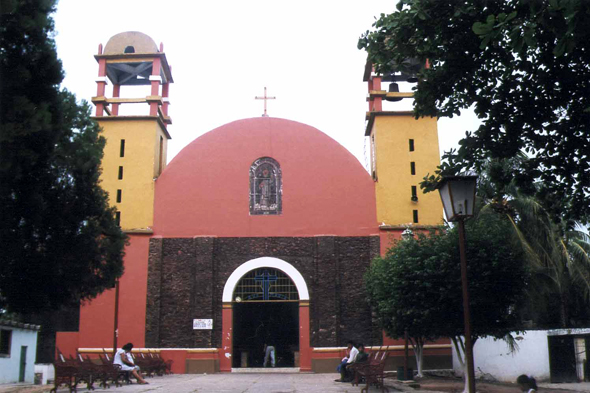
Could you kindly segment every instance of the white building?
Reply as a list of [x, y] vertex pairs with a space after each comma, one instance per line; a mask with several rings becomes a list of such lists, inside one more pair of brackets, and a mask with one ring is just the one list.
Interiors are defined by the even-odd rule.
[[[517, 349], [514, 353], [510, 351], [505, 341], [491, 338], [477, 339], [474, 348], [474, 364], [476, 377], [489, 378], [507, 382], [514, 382], [519, 375], [524, 374], [534, 377], [538, 381], [549, 381], [553, 383], [590, 381], [590, 371], [587, 354], [590, 350], [590, 328], [577, 329], [532, 330], [511, 334], [516, 339]], [[458, 374], [462, 374], [462, 369], [455, 348], [453, 348], [453, 363], [454, 371]]]
[[4, 320], [0, 319], [0, 383], [12, 383], [19, 382], [34, 383], [34, 365], [36, 357], [37, 341], [37, 336], [40, 326], [36, 325], [21, 323], [9, 320]]

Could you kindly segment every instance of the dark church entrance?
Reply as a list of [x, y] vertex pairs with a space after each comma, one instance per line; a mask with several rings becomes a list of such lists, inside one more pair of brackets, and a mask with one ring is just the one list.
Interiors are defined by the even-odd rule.
[[[263, 367], [265, 354], [264, 349], [265, 344], [275, 346], [275, 367], [295, 367], [295, 355], [299, 350], [299, 319], [298, 312], [299, 306], [298, 302], [252, 302], [250, 303], [233, 304], [233, 329], [234, 333], [233, 340], [233, 367]], [[270, 361], [266, 366], [271, 367]]]
[[[265, 359], [265, 345], [275, 347], [275, 367], [293, 367], [298, 366], [299, 343], [299, 305], [297, 289], [290, 278], [280, 270], [269, 268], [260, 268], [252, 271], [243, 276], [238, 283], [234, 291], [233, 302], [233, 348], [232, 367], [236, 368], [255, 367], [263, 367]], [[271, 367], [271, 359], [266, 366]]]

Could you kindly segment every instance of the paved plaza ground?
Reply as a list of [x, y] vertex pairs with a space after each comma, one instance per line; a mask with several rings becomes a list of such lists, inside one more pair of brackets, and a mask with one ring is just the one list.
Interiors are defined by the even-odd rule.
[[[219, 374], [210, 375], [194, 374], [172, 375], [168, 376], [149, 378], [150, 385], [131, 384], [116, 388], [104, 389], [97, 388], [94, 392], [129, 393], [149, 392], [200, 393], [220, 392], [235, 393], [324, 393], [333, 393], [360, 392], [361, 387], [354, 387], [349, 383], [343, 383], [333, 382], [338, 374], [242, 374], [238, 373], [226, 374]], [[456, 380], [439, 378], [430, 378], [419, 381], [420, 387], [414, 388], [390, 379], [388, 383], [390, 392], [413, 392], [417, 393], [450, 392], [460, 393], [463, 388], [462, 382]], [[540, 387], [539, 392], [571, 393], [576, 392], [590, 392], [590, 383], [552, 385], [544, 384]], [[0, 393], [40, 393], [49, 392], [52, 386], [41, 386], [14, 384], [12, 385], [0, 385]], [[515, 385], [479, 383], [477, 389], [479, 393], [515, 393], [520, 392]], [[80, 386], [78, 392], [87, 392], [87, 388]], [[369, 392], [379, 392], [379, 389], [371, 388]], [[67, 392], [68, 389], [60, 388], [58, 392]]]

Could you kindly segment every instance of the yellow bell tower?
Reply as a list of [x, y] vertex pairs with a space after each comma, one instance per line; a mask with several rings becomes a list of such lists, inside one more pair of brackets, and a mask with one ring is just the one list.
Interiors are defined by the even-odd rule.
[[[104, 48], [100, 44], [99, 52], [95, 57], [99, 65], [97, 84], [97, 96], [91, 99], [96, 107], [96, 114], [94, 118], [102, 128], [106, 143], [102, 165], [101, 186], [109, 193], [110, 203], [117, 208], [117, 218], [122, 229], [127, 232], [150, 232], [153, 224], [154, 182], [163, 170], [166, 164], [167, 143], [170, 137], [166, 126], [172, 123], [168, 113], [169, 99], [168, 101], [169, 84], [173, 82], [171, 72], [161, 43], [159, 49], [149, 36], [139, 32], [124, 32], [111, 37]], [[144, 90], [144, 95], [137, 98], [121, 98], [121, 86], [128, 87], [137, 96], [139, 91]], [[112, 98], [107, 98], [107, 86], [109, 82], [112, 86]], [[128, 104], [143, 104], [143, 108], [134, 108]], [[129, 110], [127, 114], [122, 114], [124, 109]]]
[[[370, 171], [375, 183], [377, 210], [377, 218], [382, 230], [393, 230], [400, 233], [407, 228], [419, 229], [443, 223], [443, 213], [441, 201], [438, 193], [422, 194], [419, 184], [427, 173], [433, 174], [440, 162], [437, 123], [436, 118], [423, 118], [416, 120], [412, 111], [383, 110], [384, 105], [395, 105], [394, 102], [413, 97], [412, 92], [399, 92], [398, 82], [416, 82], [415, 76], [406, 74], [396, 74], [384, 76], [374, 74], [370, 62], [365, 70], [364, 81], [368, 83], [368, 93], [369, 111], [366, 115], [367, 125], [365, 134], [370, 140]], [[381, 82], [390, 82], [388, 91], [382, 90]]]

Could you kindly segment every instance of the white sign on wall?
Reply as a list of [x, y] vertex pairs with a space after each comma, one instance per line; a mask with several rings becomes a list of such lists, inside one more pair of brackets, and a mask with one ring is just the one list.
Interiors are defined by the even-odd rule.
[[213, 320], [211, 319], [193, 319], [193, 329], [196, 330], [212, 330], [213, 328]]

